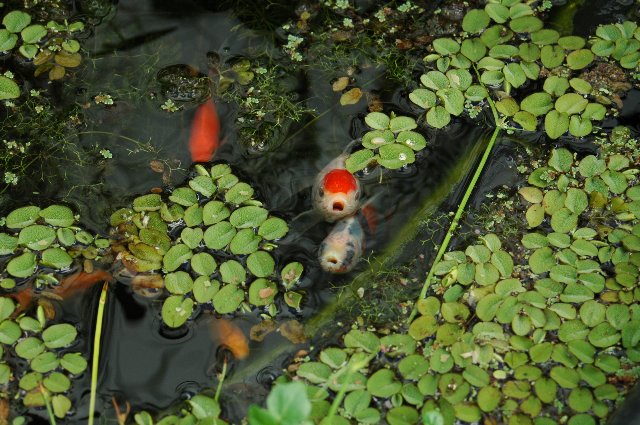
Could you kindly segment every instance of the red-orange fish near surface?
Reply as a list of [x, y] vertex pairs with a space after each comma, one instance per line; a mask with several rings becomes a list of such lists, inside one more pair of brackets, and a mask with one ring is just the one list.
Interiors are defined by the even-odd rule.
[[215, 151], [219, 145], [220, 122], [217, 113], [214, 102], [210, 99], [199, 106], [196, 111], [191, 127], [189, 145], [192, 161], [197, 162], [207, 162], [211, 160]]
[[313, 200], [314, 206], [320, 213], [326, 221], [332, 222], [351, 215], [355, 213], [359, 207], [359, 204], [361, 192], [359, 180], [356, 178], [347, 170], [345, 165], [346, 155], [341, 155], [329, 163], [317, 176], [312, 189]]

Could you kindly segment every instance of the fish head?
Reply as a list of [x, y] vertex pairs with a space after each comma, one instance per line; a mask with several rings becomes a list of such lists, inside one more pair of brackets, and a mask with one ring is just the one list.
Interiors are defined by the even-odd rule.
[[352, 270], [362, 255], [364, 244], [364, 232], [356, 217], [350, 217], [339, 222], [321, 244], [319, 251], [319, 261], [322, 268], [328, 272], [337, 274], [346, 273]]
[[332, 222], [351, 215], [355, 213], [359, 207], [361, 194], [361, 190], [359, 182], [347, 169], [336, 168], [329, 171], [320, 178], [314, 186], [314, 191], [313, 195], [315, 208], [320, 212], [326, 221]]

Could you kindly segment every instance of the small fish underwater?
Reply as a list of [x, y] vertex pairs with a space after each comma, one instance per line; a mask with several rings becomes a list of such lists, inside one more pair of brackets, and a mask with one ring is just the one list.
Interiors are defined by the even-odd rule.
[[189, 144], [189, 149], [191, 156], [192, 162], [207, 162], [211, 160], [216, 150], [220, 144], [220, 123], [215, 105], [212, 99], [210, 99], [198, 106], [191, 125]]
[[312, 190], [312, 195], [314, 207], [321, 215], [326, 222], [334, 222], [342, 218], [347, 217], [355, 213], [358, 209], [360, 205], [361, 190], [360, 183], [356, 177], [346, 169], [345, 162], [347, 155], [343, 154], [336, 158], [321, 170], [315, 180]]

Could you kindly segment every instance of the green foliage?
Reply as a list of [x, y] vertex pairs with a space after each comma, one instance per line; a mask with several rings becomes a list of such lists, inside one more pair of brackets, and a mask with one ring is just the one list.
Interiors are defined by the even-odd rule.
[[180, 409], [179, 413], [166, 415], [155, 419], [148, 411], [142, 411], [135, 414], [134, 419], [135, 423], [139, 425], [147, 425], [173, 423], [205, 423], [213, 425], [227, 425], [227, 422], [220, 418], [221, 410], [220, 406], [216, 399], [201, 393], [193, 396], [192, 398], [184, 402], [184, 407]]
[[98, 261], [106, 252], [105, 240], [89, 234], [77, 226], [77, 219], [69, 207], [62, 205], [52, 205], [42, 209], [36, 206], [27, 206], [18, 208], [10, 212], [5, 219], [5, 226], [0, 227], [0, 256], [3, 260], [0, 270], [0, 279], [16, 278], [20, 280], [27, 279], [39, 286], [56, 284], [61, 276], [69, 272], [71, 265], [76, 261], [85, 259]]
[[10, 366], [6, 363], [0, 363], [0, 377], [5, 385], [11, 377], [17, 380], [19, 392], [15, 395], [25, 407], [45, 407], [45, 393], [52, 396], [53, 412], [56, 418], [64, 418], [71, 409], [72, 402], [64, 392], [68, 394], [75, 377], [86, 370], [87, 362], [80, 353], [69, 352], [69, 347], [76, 343], [77, 331], [72, 325], [63, 323], [47, 326], [42, 307], [38, 307], [35, 317], [22, 314], [14, 318], [16, 305], [8, 298], [1, 298], [2, 314], [4, 318], [0, 324], [0, 341], [3, 353], [14, 355], [23, 360], [20, 366]]
[[415, 131], [417, 125], [414, 119], [406, 116], [396, 116], [392, 113], [390, 117], [380, 112], [372, 112], [365, 117], [365, 121], [372, 130], [363, 135], [361, 142], [364, 149], [356, 151], [345, 160], [346, 168], [352, 173], [366, 168], [374, 164], [390, 169], [397, 169], [415, 162], [415, 151], [419, 151], [425, 148], [427, 144], [426, 139], [419, 133]]
[[248, 414], [249, 425], [307, 425], [312, 423], [308, 420], [310, 415], [312, 407], [304, 385], [298, 382], [277, 384], [272, 390], [267, 398], [267, 410], [254, 405], [250, 406]]
[[[274, 302], [280, 286], [274, 256], [270, 253], [277, 245], [273, 242], [287, 235], [288, 227], [284, 220], [270, 215], [253, 196], [253, 189], [234, 175], [226, 164], [218, 164], [208, 169], [201, 165], [195, 166], [196, 174], [185, 186], [175, 188], [166, 199], [157, 194], [142, 195], [134, 199], [131, 208], [123, 208], [113, 213], [109, 221], [121, 238], [116, 248], [124, 265], [135, 272], [154, 273], [162, 282], [168, 296], [164, 301], [162, 309], [163, 320], [169, 327], [180, 327], [191, 317], [196, 303], [212, 305], [216, 313], [225, 314], [241, 309], [248, 311], [255, 305], [271, 315], [278, 313]], [[292, 263], [281, 270], [285, 304], [298, 309], [302, 295], [292, 291], [302, 272], [302, 264]], [[246, 255], [245, 265], [229, 256], [242, 260]]]

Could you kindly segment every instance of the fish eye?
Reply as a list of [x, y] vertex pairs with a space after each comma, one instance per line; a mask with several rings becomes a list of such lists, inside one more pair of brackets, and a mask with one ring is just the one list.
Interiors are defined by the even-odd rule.
[[318, 189], [318, 196], [323, 197], [324, 195], [324, 191], [321, 187], [319, 188]]

